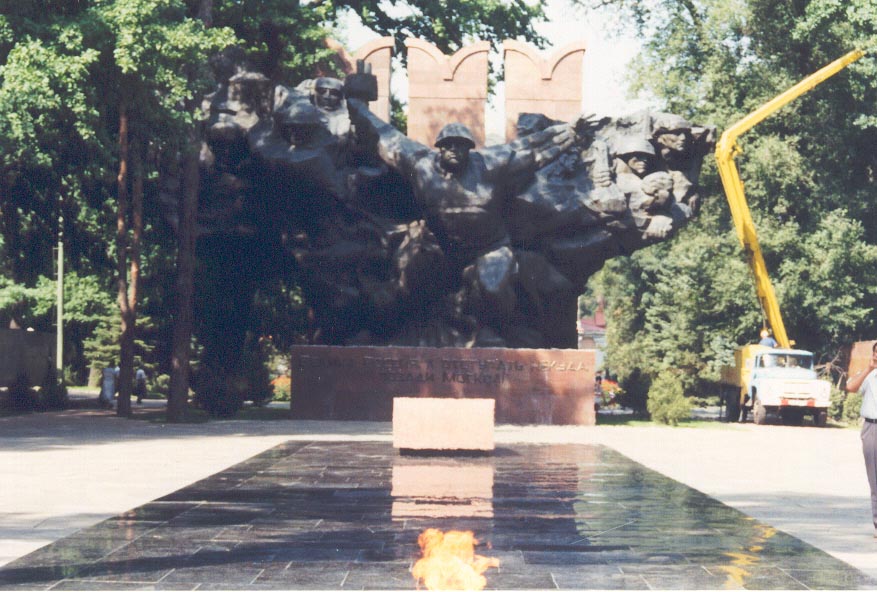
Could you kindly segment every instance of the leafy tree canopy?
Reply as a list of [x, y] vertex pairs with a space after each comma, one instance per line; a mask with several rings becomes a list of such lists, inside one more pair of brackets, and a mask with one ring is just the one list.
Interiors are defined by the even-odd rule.
[[[252, 63], [279, 83], [294, 84], [330, 64], [325, 37], [335, 36], [343, 16], [353, 11], [380, 35], [394, 35], [400, 42], [407, 35], [421, 36], [446, 51], [454, 51], [473, 38], [491, 39], [520, 38], [541, 44], [532, 26], [542, 15], [542, 1], [454, 0], [387, 3], [374, 0], [31, 0], [0, 0], [0, 322], [7, 323], [13, 318], [43, 326], [51, 324], [49, 285], [54, 274], [54, 247], [63, 231], [67, 270], [74, 270], [70, 285], [86, 281], [74, 295], [92, 298], [67, 308], [79, 345], [103, 313], [102, 327], [109, 312], [89, 309], [88, 303], [102, 309], [106, 299], [93, 293], [109, 294], [116, 269], [116, 200], [118, 191], [120, 114], [127, 114], [132, 152], [138, 154], [145, 180], [145, 243], [142, 247], [143, 300], [156, 323], [167, 323], [175, 241], [157, 199], [160, 163], [174, 159], [198, 115], [201, 96], [212, 89], [209, 57], [230, 46], [241, 46]], [[299, 305], [291, 301], [288, 311], [274, 310], [279, 317], [300, 316]], [[287, 296], [295, 286], [276, 290]]]
[[[767, 0], [582, 0], [590, 9], [614, 11], [641, 35], [645, 49], [633, 64], [633, 90], [655, 96], [657, 107], [678, 113], [698, 123], [717, 125], [719, 132], [807, 75], [856, 47], [872, 51], [868, 56], [779, 111], [740, 138], [737, 162], [759, 233], [759, 238], [790, 336], [825, 361], [835, 359], [839, 349], [857, 339], [875, 337], [877, 225], [869, 212], [873, 204], [877, 153], [866, 147], [877, 145], [877, 66], [873, 57], [877, 44], [877, 7], [871, 0], [774, 2]], [[687, 392], [693, 395], [718, 378], [718, 366], [729, 362], [735, 346], [755, 340], [762, 322], [752, 279], [733, 231], [727, 204], [712, 161], [708, 161], [701, 180], [707, 197], [701, 216], [673, 240], [609, 264], [601, 280], [609, 308], [608, 365], [622, 377], [654, 377], [667, 368], [682, 368]]]

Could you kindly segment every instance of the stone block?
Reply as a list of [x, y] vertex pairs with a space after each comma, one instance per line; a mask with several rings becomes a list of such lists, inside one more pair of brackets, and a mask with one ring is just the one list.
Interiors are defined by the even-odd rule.
[[433, 146], [437, 134], [445, 124], [453, 122], [463, 123], [470, 129], [479, 147], [485, 143], [485, 108], [487, 95], [488, 54], [490, 46], [485, 40], [462, 48], [450, 56], [445, 55], [434, 45], [420, 39], [407, 39], [409, 88], [408, 137], [429, 146]]
[[848, 376], [852, 376], [868, 368], [875, 340], [865, 341], [855, 342], [852, 347], [850, 355], [850, 360], [848, 368]]
[[495, 403], [493, 399], [418, 398], [397, 397], [393, 399], [393, 444], [395, 448], [411, 450], [476, 451], [492, 451], [494, 447], [494, 417]]
[[387, 347], [351, 346], [293, 346], [291, 359], [292, 389], [291, 414], [295, 419], [316, 419], [392, 421], [393, 398], [400, 397], [493, 399], [496, 403], [494, 419], [497, 423], [595, 425], [594, 402], [595, 350], [546, 349]]
[[357, 60], [362, 60], [371, 66], [371, 72], [377, 78], [378, 86], [378, 99], [368, 105], [371, 111], [386, 122], [390, 122], [390, 90], [392, 53], [394, 45], [394, 37], [382, 37], [368, 43], [357, 49], [353, 57]]
[[513, 40], [505, 40], [503, 44], [505, 67], [505, 90], [506, 140], [510, 141], [516, 137], [516, 125], [519, 113], [541, 113], [552, 119], [570, 121], [582, 112], [583, 59], [586, 48], [585, 42], [575, 42], [561, 48], [544, 58], [537, 49], [528, 44]]

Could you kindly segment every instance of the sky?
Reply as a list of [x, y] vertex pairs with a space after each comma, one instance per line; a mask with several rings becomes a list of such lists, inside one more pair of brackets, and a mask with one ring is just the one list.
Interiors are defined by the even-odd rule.
[[[536, 30], [549, 40], [550, 46], [543, 51], [545, 56], [574, 41], [584, 40], [588, 48], [583, 59], [583, 101], [582, 110], [600, 115], [618, 116], [651, 106], [646, 100], [629, 100], [626, 79], [627, 66], [640, 49], [640, 43], [631, 35], [614, 36], [607, 32], [612, 29], [611, 16], [606, 14], [586, 14], [584, 10], [574, 6], [567, 0], [549, 0], [546, 9], [547, 21], [538, 25]], [[504, 124], [503, 102], [504, 90], [501, 83], [496, 87], [496, 95], [486, 114], [486, 129], [489, 144], [492, 138], [501, 138]], [[351, 16], [345, 24], [348, 49], [355, 50], [378, 35], [362, 26], [355, 15]], [[403, 98], [407, 97], [407, 79], [397, 70], [393, 76], [392, 87], [394, 94]], [[497, 54], [491, 59], [501, 59]]]
[[588, 49], [583, 59], [583, 108], [601, 115], [621, 115], [646, 107], [646, 102], [628, 99], [627, 93], [626, 72], [628, 63], [636, 56], [640, 49], [640, 42], [631, 35], [616, 37], [607, 33], [615, 24], [610, 22], [611, 16], [594, 12], [587, 14], [580, 8], [572, 6], [568, 0], [549, 0], [546, 10], [548, 21], [537, 26], [538, 32], [547, 38], [555, 49], [577, 40], [586, 40]]

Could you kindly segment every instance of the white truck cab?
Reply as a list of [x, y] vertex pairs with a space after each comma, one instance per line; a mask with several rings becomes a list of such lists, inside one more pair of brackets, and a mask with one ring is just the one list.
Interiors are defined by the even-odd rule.
[[830, 402], [830, 384], [826, 381], [818, 379], [813, 363], [813, 355], [809, 351], [790, 349], [769, 349], [755, 355], [749, 387], [749, 399], [753, 413], [753, 419], [756, 424], [763, 424], [767, 413], [778, 412], [783, 418], [798, 423], [806, 415], [812, 415], [815, 425], [824, 426], [827, 419], [827, 413]]
[[827, 420], [827, 414], [830, 403], [830, 383], [819, 379], [814, 368], [813, 353], [804, 350], [775, 348], [749, 345], [740, 349], [735, 356], [735, 367], [728, 368], [723, 374], [723, 382], [738, 388], [739, 398], [736, 402], [732, 393], [727, 397], [728, 418], [745, 420], [749, 410], [753, 415], [753, 421], [757, 424], [764, 424], [769, 413], [777, 414], [788, 423], [800, 423], [806, 415], [812, 416], [815, 425], [824, 426]]

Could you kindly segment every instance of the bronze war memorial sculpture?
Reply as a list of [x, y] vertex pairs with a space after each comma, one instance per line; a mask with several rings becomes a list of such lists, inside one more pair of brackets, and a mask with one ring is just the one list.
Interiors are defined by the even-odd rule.
[[285, 281], [299, 286], [308, 306], [309, 342], [330, 345], [547, 348], [576, 348], [576, 302], [589, 277], [609, 259], [669, 238], [698, 213], [698, 177], [703, 157], [713, 148], [714, 130], [664, 112], [643, 112], [617, 118], [583, 115], [570, 122], [554, 121], [539, 113], [519, 116], [515, 141], [480, 148], [465, 125], [449, 121], [431, 146], [414, 141], [370, 112], [367, 103], [376, 97], [375, 77], [361, 71], [344, 79], [316, 78], [289, 89], [243, 67], [226, 70], [215, 92], [206, 97], [199, 212], [199, 254], [209, 297], [202, 297], [202, 366], [222, 374], [242, 346], [254, 296], [267, 282]]

